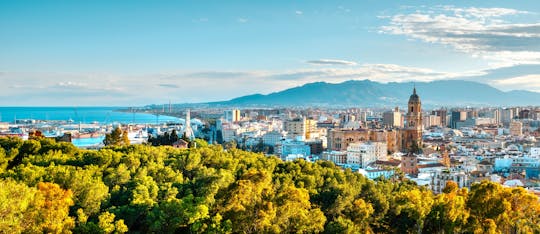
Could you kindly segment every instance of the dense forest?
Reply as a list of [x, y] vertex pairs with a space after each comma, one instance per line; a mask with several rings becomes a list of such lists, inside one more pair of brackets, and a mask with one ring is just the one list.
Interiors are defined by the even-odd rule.
[[496, 183], [485, 182], [474, 184], [470, 190], [457, 188], [456, 183], [448, 183], [443, 194], [434, 195], [427, 188], [418, 186], [400, 176], [372, 181], [355, 172], [344, 170], [327, 161], [308, 162], [304, 161], [284, 162], [277, 158], [235, 149], [224, 149], [219, 145], [209, 145], [197, 139], [196, 148], [178, 149], [168, 146], [137, 145], [109, 147], [99, 150], [78, 149], [69, 143], [58, 143], [51, 139], [22, 140], [15, 138], [0, 138], [0, 233], [22, 233], [194, 233], [540, 233], [540, 204], [538, 198], [521, 188], [505, 188]]

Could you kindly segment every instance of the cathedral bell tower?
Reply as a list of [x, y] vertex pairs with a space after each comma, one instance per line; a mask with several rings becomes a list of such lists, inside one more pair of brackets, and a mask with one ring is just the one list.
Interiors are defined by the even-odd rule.
[[406, 115], [406, 126], [403, 133], [403, 143], [402, 145], [403, 151], [409, 152], [416, 153], [422, 148], [422, 138], [423, 124], [422, 117], [421, 102], [419, 96], [417, 95], [416, 88], [413, 89], [413, 94], [410, 96], [408, 104], [408, 111]]

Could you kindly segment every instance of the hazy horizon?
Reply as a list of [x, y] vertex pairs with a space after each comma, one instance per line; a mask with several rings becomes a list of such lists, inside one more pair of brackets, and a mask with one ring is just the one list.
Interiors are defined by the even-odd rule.
[[262, 2], [240, 1], [229, 2], [171, 1], [160, 2], [146, 1], [115, 2], [105, 1], [78, 2], [64, 1], [0, 1], [0, 82], [0, 106], [137, 106], [160, 103], [195, 103], [228, 100], [237, 97], [258, 93], [266, 94], [318, 81], [337, 83], [352, 79], [385, 82], [431, 81], [449, 79], [469, 80], [488, 84], [503, 91], [516, 90], [540, 91], [540, 4], [534, 1], [509, 2], [505, 1], [476, 2], [456, 1], [450, 6], [441, 1], [375, 1], [371, 2], [353, 1], [328, 2], [324, 1], [296, 2], [282, 1]]

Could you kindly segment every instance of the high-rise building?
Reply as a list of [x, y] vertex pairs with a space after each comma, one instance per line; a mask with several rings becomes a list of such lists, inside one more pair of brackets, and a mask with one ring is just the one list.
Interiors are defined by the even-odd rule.
[[402, 115], [397, 106], [393, 111], [388, 111], [383, 113], [383, 125], [387, 127], [394, 127], [398, 128], [403, 127]]
[[422, 145], [423, 117], [422, 119], [421, 102], [419, 96], [417, 95], [416, 88], [414, 88], [413, 93], [410, 97], [408, 104], [408, 111], [406, 115], [406, 124], [405, 128], [402, 132], [402, 151], [408, 151], [421, 149]]
[[447, 127], [448, 126], [447, 119], [447, 109], [438, 109], [440, 110], [435, 110], [430, 114], [441, 117], [440, 118], [441, 124], [443, 127]]
[[451, 118], [451, 128], [455, 128], [454, 129], [458, 128], [460, 122], [463, 122], [467, 120], [467, 117], [468, 115], [466, 111], [457, 110], [459, 111], [452, 111]]
[[509, 132], [510, 130], [510, 135], [515, 136], [522, 136], [523, 134], [523, 123], [518, 121], [513, 121], [510, 123]]
[[519, 115], [519, 119], [529, 119], [530, 117], [530, 115], [531, 111], [527, 109], [522, 110], [520, 111], [518, 117]]
[[509, 126], [510, 122], [512, 122], [512, 121], [516, 115], [516, 112], [511, 108], [507, 108], [509, 109], [503, 109], [501, 113], [501, 122], [502, 122], [504, 126]]
[[443, 126], [442, 123], [441, 117], [436, 115], [432, 115], [434, 114], [427, 116], [423, 118], [423, 123], [424, 127], [429, 128], [429, 127], [438, 126]]
[[501, 115], [502, 109], [495, 109], [493, 112], [493, 117], [495, 121], [496, 124], [498, 125], [502, 123], [501, 119]]
[[299, 137], [305, 140], [311, 138], [317, 131], [317, 123], [316, 121], [311, 119], [307, 119], [304, 117], [300, 118], [297, 118], [284, 122], [284, 129], [291, 138], [295, 138]]
[[224, 119], [225, 121], [230, 123], [237, 122], [241, 120], [240, 111], [241, 110], [235, 109], [231, 110], [228, 110], [224, 111]]

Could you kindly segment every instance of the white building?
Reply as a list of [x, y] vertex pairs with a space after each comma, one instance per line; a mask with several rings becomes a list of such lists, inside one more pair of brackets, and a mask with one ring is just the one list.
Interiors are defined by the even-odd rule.
[[334, 164], [339, 165], [343, 165], [347, 163], [347, 152], [341, 151], [326, 151], [322, 153], [322, 159], [325, 160], [332, 161]]
[[468, 187], [470, 187], [471, 181], [468, 175], [463, 172], [453, 171], [444, 171], [442, 172], [434, 173], [432, 176], [432, 181], [430, 185], [431, 188], [434, 193], [442, 193], [443, 189], [446, 187], [446, 183], [449, 181], [453, 181], [457, 184], [459, 188]]
[[425, 118], [423, 118], [423, 122], [424, 128], [429, 128], [435, 126], [441, 126], [442, 124], [441, 116], [433, 115], [428, 115], [430, 116], [425, 116]]
[[224, 124], [222, 127], [222, 138], [224, 142], [229, 142], [233, 140], [236, 140], [236, 138], [239, 133], [239, 127], [238, 125]]
[[277, 131], [270, 131], [272, 132], [268, 132], [262, 136], [263, 142], [265, 145], [269, 145], [274, 146], [282, 140], [285, 136], [285, 135]]
[[531, 149], [530, 147], [530, 157], [533, 158], [540, 159], [540, 148], [536, 147], [532, 147]]
[[378, 160], [387, 160], [387, 147], [386, 143], [380, 142], [360, 142], [358, 143], [350, 143], [347, 149], [347, 164], [349, 164], [363, 168], [367, 167], [367, 165], [374, 162]]

